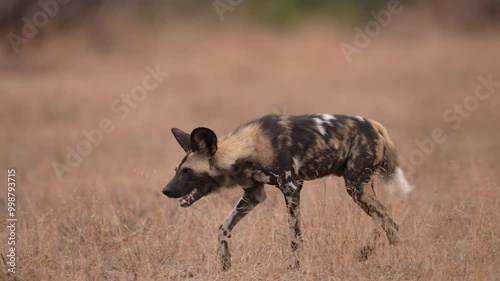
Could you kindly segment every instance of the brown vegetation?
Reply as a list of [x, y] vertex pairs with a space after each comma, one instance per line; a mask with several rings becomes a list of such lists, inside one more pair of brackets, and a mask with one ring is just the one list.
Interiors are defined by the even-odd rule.
[[[397, 30], [386, 30], [348, 64], [337, 47], [342, 40], [352, 41], [353, 31], [340, 33], [327, 26], [307, 26], [283, 33], [225, 25], [173, 23], [154, 32], [137, 32], [124, 35], [114, 52], [94, 52], [75, 32], [71, 37], [52, 40], [38, 52], [28, 52], [0, 67], [2, 174], [9, 165], [18, 168], [18, 280], [370, 280], [374, 279], [415, 280], [494, 280], [500, 277], [500, 191], [499, 156], [500, 87], [454, 130], [442, 114], [474, 93], [480, 75], [500, 82], [499, 38], [487, 35], [452, 35], [426, 27], [424, 32], [399, 34]], [[216, 255], [217, 229], [241, 193], [239, 189], [229, 190], [202, 199], [186, 210], [161, 194], [183, 152], [170, 133], [171, 126], [189, 130], [197, 126], [209, 126], [221, 135], [247, 120], [275, 111], [294, 114], [316, 112], [359, 114], [383, 123], [404, 158], [417, 148], [415, 140], [430, 139], [433, 128], [442, 127], [448, 138], [408, 177], [415, 188], [406, 202], [390, 197], [379, 187], [376, 192], [390, 208], [394, 218], [401, 223], [401, 245], [395, 250], [395, 260], [391, 262], [387, 243], [382, 238], [374, 256], [365, 263], [357, 263], [354, 258], [369, 228], [370, 220], [349, 197], [341, 179], [331, 178], [305, 183], [301, 216], [305, 243], [302, 253], [302, 268], [294, 273], [286, 270], [289, 253], [289, 241], [284, 200], [274, 187], [265, 187], [269, 197], [235, 228], [232, 240], [233, 270], [222, 273]], [[66, 146], [75, 147], [84, 137], [80, 131], [97, 128], [104, 117], [109, 117], [116, 127], [79, 165], [59, 181], [52, 167], [53, 161], [65, 162]], [[122, 120], [109, 108], [114, 100], [142, 83], [148, 64], [171, 74]], [[0, 193], [1, 249], [5, 256], [5, 191]], [[3, 264], [0, 276], [6, 276]]]

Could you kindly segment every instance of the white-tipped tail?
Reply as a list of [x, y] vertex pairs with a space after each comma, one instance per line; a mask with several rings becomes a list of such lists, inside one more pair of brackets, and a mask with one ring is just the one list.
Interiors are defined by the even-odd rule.
[[407, 195], [413, 188], [408, 182], [405, 177], [402, 170], [398, 167], [395, 168], [394, 174], [390, 176], [390, 177], [384, 184], [386, 188], [390, 193], [402, 198], [405, 198]]

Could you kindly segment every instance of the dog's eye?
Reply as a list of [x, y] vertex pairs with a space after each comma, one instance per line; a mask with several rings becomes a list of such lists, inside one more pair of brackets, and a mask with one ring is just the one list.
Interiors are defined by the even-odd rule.
[[188, 168], [184, 168], [180, 170], [181, 174], [185, 175], [190, 174], [192, 173], [192, 169]]

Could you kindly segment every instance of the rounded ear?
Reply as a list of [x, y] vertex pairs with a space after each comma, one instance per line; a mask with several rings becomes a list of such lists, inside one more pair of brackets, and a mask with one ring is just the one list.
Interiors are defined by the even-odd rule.
[[215, 133], [211, 130], [207, 128], [200, 127], [193, 130], [190, 136], [191, 143], [190, 145], [192, 151], [208, 156], [213, 156], [217, 150], [217, 137]]
[[176, 139], [180, 145], [186, 152], [190, 150], [191, 150], [191, 148], [190, 135], [177, 128], [172, 128], [171, 131]]

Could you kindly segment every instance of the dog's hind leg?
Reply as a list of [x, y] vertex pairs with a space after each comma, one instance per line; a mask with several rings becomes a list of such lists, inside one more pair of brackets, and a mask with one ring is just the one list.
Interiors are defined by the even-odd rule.
[[231, 231], [240, 220], [244, 217], [258, 204], [262, 202], [266, 199], [264, 188], [264, 184], [259, 183], [255, 183], [252, 187], [248, 188], [244, 188], [245, 192], [243, 196], [238, 202], [235, 207], [226, 219], [219, 229], [219, 235], [218, 239], [219, 243], [218, 253], [222, 266], [222, 270], [228, 270], [231, 265], [231, 258], [228, 243], [231, 236]]
[[[373, 176], [362, 172], [357, 174], [357, 176], [347, 171], [345, 175], [345, 182], [348, 194], [353, 198], [353, 200], [373, 219], [365, 244], [361, 249], [357, 260], [363, 261], [367, 259], [373, 251], [377, 238], [379, 237], [378, 228], [380, 224], [385, 231], [390, 244], [393, 245], [397, 243], [397, 238], [398, 226], [388, 213], [384, 205], [377, 199], [373, 190]], [[366, 171], [372, 169], [364, 169]]]
[[[381, 219], [379, 210], [383, 212], [383, 206], [377, 204], [372, 200], [376, 197], [373, 191], [373, 180], [372, 182], [367, 183], [362, 186], [362, 195], [358, 197], [354, 195], [351, 195], [356, 203], [361, 206], [361, 207], [372, 219], [372, 223], [368, 232], [364, 246], [361, 249], [357, 258], [360, 261], [364, 261], [370, 256], [374, 249], [376, 241], [380, 236], [379, 228], [381, 224]], [[373, 211], [377, 209], [378, 211]], [[367, 212], [368, 209], [370, 213]]]

